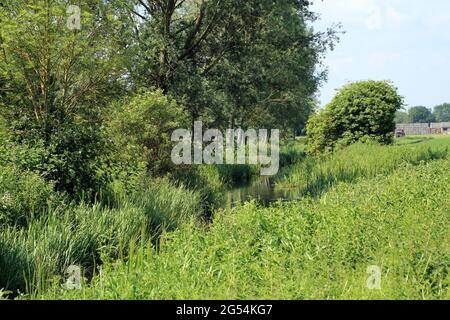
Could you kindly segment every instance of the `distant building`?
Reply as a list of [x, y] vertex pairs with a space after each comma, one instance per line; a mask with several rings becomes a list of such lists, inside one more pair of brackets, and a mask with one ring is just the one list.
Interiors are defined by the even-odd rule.
[[450, 122], [442, 122], [440, 123], [421, 123], [399, 124], [396, 125], [396, 131], [403, 131], [405, 135], [416, 135], [439, 134], [450, 134]]

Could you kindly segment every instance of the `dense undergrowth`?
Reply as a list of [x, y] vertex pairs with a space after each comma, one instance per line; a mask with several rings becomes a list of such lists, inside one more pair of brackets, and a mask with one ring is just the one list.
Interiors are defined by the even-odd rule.
[[409, 163], [415, 165], [419, 164], [424, 161], [431, 161], [448, 157], [450, 146], [450, 139], [440, 138], [422, 140], [415, 138], [400, 140], [398, 145], [387, 146], [368, 143], [358, 143], [346, 148], [339, 150], [330, 156], [316, 157], [306, 157], [296, 164], [284, 168], [277, 178], [277, 183], [278, 187], [295, 188], [300, 190], [305, 195], [319, 196], [330, 187], [339, 182], [352, 182], [361, 177], [373, 177], [379, 174], [388, 174], [397, 168], [400, 164]]
[[[118, 261], [120, 268], [132, 268], [134, 262], [146, 264], [136, 266], [136, 278], [150, 261], [159, 261], [163, 264], [151, 280], [143, 279], [141, 283], [159, 281], [161, 286], [174, 286], [163, 296], [158, 288], [152, 294], [140, 287], [141, 298], [186, 297], [190, 298], [227, 297], [247, 298], [284, 297], [296, 298], [341, 297], [334, 291], [318, 291], [294, 296], [291, 289], [276, 288], [277, 272], [284, 273], [291, 268], [297, 268], [290, 259], [293, 248], [288, 239], [312, 241], [308, 250], [302, 252], [302, 263], [310, 263], [314, 250], [337, 252], [324, 232], [321, 239], [329, 244], [318, 250], [312, 238], [325, 218], [330, 225], [337, 223], [335, 231], [347, 230], [343, 223], [354, 224], [351, 216], [333, 216], [332, 211], [342, 205], [341, 209], [377, 205], [373, 219], [382, 225], [394, 220], [394, 209], [402, 215], [402, 204], [411, 215], [429, 211], [431, 216], [439, 213], [443, 206], [448, 206], [448, 161], [442, 160], [448, 157], [449, 139], [434, 139], [422, 141], [404, 139], [397, 146], [354, 145], [325, 158], [311, 158], [304, 155], [304, 141], [291, 141], [281, 148], [280, 162], [283, 169], [278, 178], [279, 186], [289, 186], [301, 190], [305, 197], [305, 201], [278, 205], [268, 209], [249, 204], [229, 212], [214, 214], [222, 199], [224, 187], [244, 182], [259, 171], [258, 167], [242, 166], [202, 166], [181, 169], [166, 178], [151, 178], [138, 175], [127, 180], [114, 180], [96, 200], [72, 201], [63, 194], [55, 192], [52, 185], [35, 172], [24, 169], [10, 161], [1, 161], [0, 184], [0, 287], [12, 297], [25, 293], [34, 297], [40, 297], [51, 287], [55, 295], [61, 283], [53, 281], [63, 275], [69, 265], [81, 266], [87, 281], [93, 280], [93, 287], [82, 294], [97, 295], [99, 277], [94, 276], [101, 269], [103, 274], [116, 268], [114, 261]], [[126, 290], [133, 282], [117, 284], [117, 292], [108, 287], [97, 296], [133, 298]], [[250, 287], [257, 286], [263, 277], [260, 272], [266, 277], [274, 277], [274, 295], [270, 297], [265, 285], [253, 292]], [[189, 237], [209, 238], [215, 236], [216, 229], [222, 229], [223, 238], [213, 243], [208, 242], [198, 243]], [[212, 290], [200, 289], [188, 297], [187, 287], [197, 285], [202, 277]], [[275, 246], [273, 257], [267, 251], [263, 261], [258, 261], [260, 252], [271, 240]], [[193, 273], [191, 281], [183, 273], [179, 283], [171, 283], [178, 269]], [[355, 234], [351, 240], [359, 248], [368, 236], [361, 228], [359, 241]], [[176, 250], [178, 261], [165, 260], [166, 250]], [[346, 246], [340, 254], [353, 256], [356, 264], [361, 257], [361, 253], [351, 253]], [[434, 201], [437, 209], [421, 209], [420, 204]], [[419, 177], [429, 184], [436, 183], [435, 192], [419, 183]], [[432, 233], [434, 225], [428, 225], [430, 217], [424, 217], [423, 225]], [[286, 242], [290, 248], [283, 259], [280, 247]], [[432, 292], [432, 297], [442, 297], [444, 285], [440, 284], [439, 293]], [[255, 277], [247, 278], [258, 265], [262, 268]], [[16, 154], [28, 164], [38, 160]], [[303, 285], [316, 283], [305, 275]], [[205, 276], [203, 268], [208, 264], [213, 268]], [[202, 256], [212, 249], [215, 258]], [[435, 219], [445, 226], [445, 215]], [[321, 206], [327, 199], [334, 199], [335, 203]], [[171, 238], [179, 240], [177, 245], [167, 244]], [[211, 215], [213, 223], [204, 223], [204, 218]], [[183, 250], [199, 257], [182, 256]], [[382, 191], [383, 184], [392, 184], [391, 188]], [[259, 226], [258, 218], [264, 218], [264, 226]], [[344, 272], [333, 264], [333, 272]], [[237, 290], [241, 286], [248, 289], [239, 294]], [[214, 271], [214, 262], [220, 263], [220, 268]], [[445, 263], [447, 256], [435, 260]], [[196, 265], [200, 268], [197, 275], [193, 269]], [[392, 180], [399, 184], [396, 192]], [[343, 279], [352, 274], [348, 273], [340, 275]], [[378, 215], [384, 210], [388, 210], [389, 214]], [[277, 264], [282, 269], [272, 271]], [[370, 182], [356, 181], [373, 178]], [[309, 276], [313, 277], [312, 269], [308, 269]], [[351, 297], [365, 298], [354, 293]], [[341, 227], [338, 221], [333, 219], [343, 219]], [[121, 281], [128, 282], [127, 274]], [[265, 238], [275, 236], [277, 241]], [[64, 291], [62, 297], [72, 294]], [[381, 243], [379, 248], [390, 247]], [[386, 198], [391, 192], [393, 200]], [[394, 232], [386, 228], [385, 233]], [[176, 265], [184, 261], [185, 266]], [[232, 265], [225, 265], [223, 259]]]
[[[62, 299], [301, 299], [448, 299], [449, 276], [447, 267], [450, 262], [448, 228], [450, 207], [449, 186], [449, 160], [440, 160], [417, 166], [403, 164], [392, 175], [360, 180], [354, 184], [340, 183], [329, 190], [318, 201], [308, 197], [299, 202], [281, 203], [269, 208], [258, 207], [254, 202], [231, 210], [217, 213], [213, 224], [206, 227], [199, 226], [193, 222], [163, 236], [158, 252], [147, 246], [133, 249], [128, 260], [108, 263], [103, 266], [101, 274], [81, 290], [72, 291], [64, 289], [58, 284], [45, 292], [41, 292], [32, 298]], [[374, 265], [382, 269], [381, 290], [369, 290], [366, 285], [368, 277], [367, 268]]]
[[99, 203], [93, 204], [70, 204], [48, 209], [45, 215], [36, 218], [26, 226], [13, 225], [3, 226], [0, 235], [0, 286], [8, 290], [32, 290], [42, 285], [43, 281], [56, 274], [62, 274], [68, 266], [76, 264], [86, 270], [88, 275], [93, 273], [96, 264], [101, 262], [101, 254], [115, 259], [120, 254], [126, 254], [123, 248], [135, 241], [154, 241], [161, 232], [172, 230], [191, 218], [200, 218], [203, 212], [200, 194], [182, 187], [176, 187], [167, 180], [156, 180], [142, 186], [142, 190], [130, 197], [117, 197], [115, 205], [109, 208]]

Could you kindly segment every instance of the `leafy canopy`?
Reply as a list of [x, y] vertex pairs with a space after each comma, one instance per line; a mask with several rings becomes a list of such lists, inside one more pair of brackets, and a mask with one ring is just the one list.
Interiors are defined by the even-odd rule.
[[428, 123], [433, 122], [436, 120], [435, 119], [431, 111], [431, 110], [426, 107], [422, 106], [415, 106], [409, 110], [409, 119], [411, 123]]
[[315, 115], [311, 117], [307, 124], [308, 142], [308, 151], [313, 154], [324, 152], [331, 152], [338, 146], [345, 146], [361, 140], [372, 140], [384, 144], [388, 144], [392, 142], [395, 125], [394, 121], [396, 112], [403, 107], [403, 98], [397, 93], [397, 89], [388, 81], [363, 81], [349, 84], [340, 89], [332, 101], [325, 108]]

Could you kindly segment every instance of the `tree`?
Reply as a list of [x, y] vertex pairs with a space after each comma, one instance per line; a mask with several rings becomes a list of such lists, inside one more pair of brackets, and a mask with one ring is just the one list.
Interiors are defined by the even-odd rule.
[[403, 98], [397, 93], [397, 89], [389, 82], [385, 81], [364, 81], [349, 84], [340, 89], [332, 101], [322, 110], [308, 121], [307, 127], [308, 141], [308, 152], [312, 154], [326, 153], [332, 151], [338, 146], [345, 146], [359, 141], [372, 140], [384, 144], [392, 143], [395, 127], [394, 121], [396, 112], [403, 107]]
[[[315, 105], [313, 96], [321, 82], [325, 79], [326, 73], [318, 68], [323, 52], [336, 41], [334, 30], [327, 33], [317, 33], [308, 25], [317, 19], [309, 10], [307, 2], [285, 1], [247, 1], [238, 14], [234, 16], [235, 22], [228, 27], [226, 32], [233, 34], [232, 40], [237, 50], [225, 55], [222, 64], [216, 68], [216, 73], [220, 75], [216, 80], [229, 100], [228, 108], [224, 111], [229, 125], [246, 127], [253, 126], [265, 127], [302, 128]], [[234, 79], [228, 82], [224, 79]]]
[[[220, 49], [209, 57], [201, 53], [205, 51], [205, 43], [214, 43], [219, 45], [221, 39], [216, 39], [214, 33], [216, 29], [223, 27], [229, 21], [231, 2], [220, 0], [197, 1], [191, 0], [125, 0], [114, 3], [123, 23], [123, 45], [128, 48], [130, 54], [129, 69], [130, 73], [136, 83], [150, 87], [158, 87], [166, 94], [182, 73], [193, 66], [192, 61], [197, 61], [195, 67], [201, 69], [207, 69], [212, 65], [216, 63], [222, 54]], [[203, 59], [195, 60], [200, 55]]]
[[201, 117], [204, 123], [212, 123], [217, 127], [258, 125], [266, 127], [281, 126], [285, 128], [300, 127], [304, 124], [314, 105], [313, 95], [326, 73], [318, 67], [325, 51], [337, 41], [336, 32], [332, 29], [322, 33], [314, 31], [310, 26], [317, 18], [310, 10], [310, 1], [287, 0], [277, 1], [262, 0], [242, 1], [201, 0], [127, 1], [118, 2], [117, 9], [127, 22], [124, 26], [123, 41], [129, 55], [129, 73], [136, 86], [155, 87], [177, 100], [189, 112], [192, 122]]
[[110, 96], [108, 92], [114, 85], [115, 76], [118, 77], [111, 63], [111, 56], [114, 52], [111, 48], [111, 39], [108, 35], [111, 23], [109, 17], [107, 7], [102, 0], [88, 0], [79, 8], [82, 19], [81, 30], [68, 28], [68, 20], [71, 14], [67, 12], [70, 2], [61, 0], [10, 1], [4, 0], [0, 16], [1, 25], [0, 34], [2, 60], [0, 58], [0, 78], [6, 82], [2, 85], [0, 79], [0, 104], [4, 110], [4, 115], [10, 122], [12, 130], [21, 135], [28, 135], [32, 133], [47, 141], [51, 140], [51, 135], [65, 124], [75, 122], [77, 117], [89, 115]]
[[450, 122], [450, 103], [445, 103], [434, 107], [433, 115], [435, 119], [435, 121], [440, 122]]
[[[94, 191], [106, 180], [104, 176], [106, 170], [102, 158], [106, 145], [101, 130], [101, 110], [114, 95], [121, 72], [114, 62], [115, 51], [112, 46], [114, 21], [108, 7], [103, 0], [88, 0], [74, 10], [69, 10], [70, 1], [58, 0], [2, 0], [3, 5], [0, 11], [0, 105], [11, 139], [16, 142], [32, 145], [43, 144], [46, 149], [45, 163], [41, 164], [39, 169], [48, 180], [54, 181], [57, 189], [74, 195]], [[82, 19], [80, 28], [76, 25], [69, 27], [68, 19], [78, 10]]]
[[397, 111], [396, 114], [395, 119], [395, 123], [400, 124], [402, 124], [409, 123], [410, 119], [409, 114], [407, 112], [401, 111]]
[[417, 107], [412, 107], [409, 111], [410, 123], [429, 123], [434, 121], [435, 120], [431, 110], [426, 107], [422, 106], [415, 106]]
[[116, 156], [122, 164], [128, 165], [134, 163], [134, 167], [145, 167], [149, 173], [156, 175], [166, 173], [172, 165], [171, 160], [171, 151], [173, 146], [171, 140], [171, 135], [173, 131], [179, 128], [186, 127], [182, 120], [187, 118], [183, 112], [182, 108], [177, 105], [175, 101], [171, 100], [164, 96], [161, 90], [153, 92], [144, 91], [131, 98], [125, 98], [121, 101], [112, 105], [108, 123], [108, 131], [116, 149]]

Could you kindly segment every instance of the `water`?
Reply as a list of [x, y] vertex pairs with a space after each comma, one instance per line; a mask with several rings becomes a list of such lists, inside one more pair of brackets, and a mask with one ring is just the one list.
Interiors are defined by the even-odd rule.
[[267, 207], [271, 205], [271, 204], [280, 200], [285, 201], [299, 200], [301, 196], [299, 190], [294, 188], [276, 188], [272, 180], [268, 177], [259, 177], [253, 179], [250, 183], [243, 185], [234, 187], [226, 192], [223, 207], [226, 208], [231, 208], [246, 201], [255, 200], [262, 205]]

